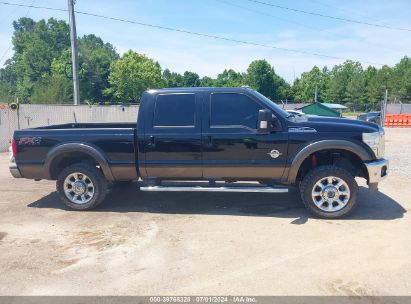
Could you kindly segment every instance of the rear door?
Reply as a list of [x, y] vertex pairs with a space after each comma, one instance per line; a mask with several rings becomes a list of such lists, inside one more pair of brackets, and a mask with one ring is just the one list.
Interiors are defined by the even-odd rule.
[[258, 114], [259, 110], [267, 108], [263, 103], [256, 98], [243, 93], [231, 92], [215, 92], [208, 96], [203, 116], [203, 178], [222, 179], [243, 179], [247, 180], [270, 179], [281, 179], [287, 159], [288, 134], [285, 130], [275, 131], [269, 134], [261, 134], [257, 133]]
[[156, 96], [154, 101], [147, 110], [147, 113], [154, 113], [147, 121], [144, 144], [145, 146], [145, 164], [147, 177], [152, 178], [202, 178], [201, 131], [201, 107], [199, 94], [182, 92], [180, 93], [161, 93]]

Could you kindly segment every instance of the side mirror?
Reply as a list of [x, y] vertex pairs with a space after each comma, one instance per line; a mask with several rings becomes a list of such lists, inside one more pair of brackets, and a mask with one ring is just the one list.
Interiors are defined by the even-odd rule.
[[266, 109], [261, 109], [263, 110], [259, 110], [258, 117], [258, 133], [261, 134], [268, 134], [273, 131], [277, 131], [281, 129], [280, 124], [277, 118], [273, 115], [271, 111]]
[[269, 134], [271, 130], [272, 113], [269, 110], [265, 109], [261, 109], [263, 110], [259, 110], [258, 117], [258, 133], [263, 134]]

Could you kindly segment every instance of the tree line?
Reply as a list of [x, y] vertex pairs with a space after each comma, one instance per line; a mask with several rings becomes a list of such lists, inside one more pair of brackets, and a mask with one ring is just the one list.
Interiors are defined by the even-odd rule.
[[[80, 73], [80, 91], [82, 102], [92, 103], [137, 103], [143, 91], [150, 88], [173, 87], [192, 87], [205, 86], [228, 87], [248, 86], [258, 91], [276, 102], [313, 102], [314, 92], [318, 91], [318, 101], [342, 103], [356, 110], [366, 110], [376, 108], [387, 88], [389, 95], [389, 100], [393, 102], [411, 102], [411, 60], [408, 56], [403, 58], [393, 67], [386, 65], [379, 68], [371, 66], [364, 68], [359, 62], [347, 61], [331, 68], [314, 66], [310, 71], [304, 73], [291, 84], [283, 79], [266, 60], [256, 60], [250, 63], [246, 72], [239, 72], [232, 69], [226, 69], [215, 78], [205, 76], [201, 77], [195, 72], [187, 71], [182, 74], [163, 69], [157, 61], [131, 50], [120, 56], [113, 45], [92, 34], [79, 37], [78, 42]], [[11, 102], [18, 98], [21, 103], [71, 103], [73, 93], [71, 78], [71, 56], [69, 26], [65, 21], [53, 19], [35, 21], [29, 18], [21, 18], [13, 22], [14, 33], [12, 39], [14, 54], [0, 70], [0, 102]]]

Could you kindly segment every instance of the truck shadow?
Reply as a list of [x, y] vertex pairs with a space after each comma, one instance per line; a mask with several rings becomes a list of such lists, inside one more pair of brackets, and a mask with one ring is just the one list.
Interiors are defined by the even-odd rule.
[[[298, 189], [291, 188], [288, 194], [237, 193], [161, 192], [143, 192], [133, 185], [116, 187], [108, 194], [104, 202], [91, 212], [118, 212], [122, 213], [135, 212], [174, 214], [196, 214], [273, 217], [288, 218], [294, 218], [292, 224], [304, 224], [310, 216], [304, 207], [300, 199]], [[401, 218], [406, 211], [398, 202], [380, 192], [373, 193], [364, 187], [360, 187], [359, 204], [356, 210], [345, 220], [390, 220]], [[55, 191], [37, 201], [29, 204], [28, 207], [39, 208], [55, 208], [70, 211], [61, 201]]]

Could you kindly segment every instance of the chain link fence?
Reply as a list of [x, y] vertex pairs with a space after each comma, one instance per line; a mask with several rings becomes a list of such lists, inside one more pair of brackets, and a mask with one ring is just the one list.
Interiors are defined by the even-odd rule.
[[14, 130], [59, 124], [69, 123], [104, 122], [136, 122], [138, 113], [138, 105], [120, 106], [94, 106], [83, 105], [79, 106], [65, 105], [41, 105], [21, 104], [18, 110], [11, 110], [7, 104], [0, 104], [0, 152], [8, 151]]

